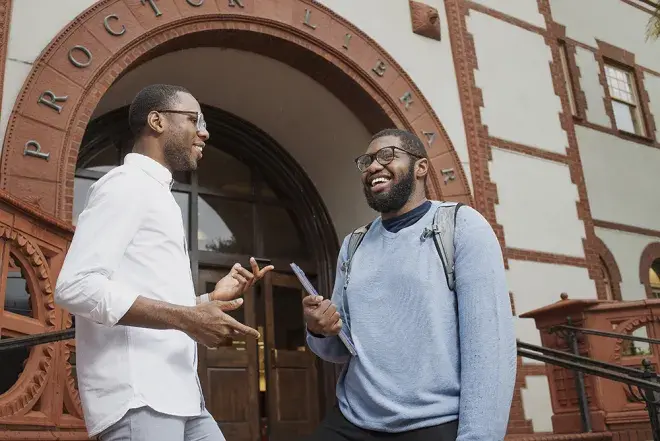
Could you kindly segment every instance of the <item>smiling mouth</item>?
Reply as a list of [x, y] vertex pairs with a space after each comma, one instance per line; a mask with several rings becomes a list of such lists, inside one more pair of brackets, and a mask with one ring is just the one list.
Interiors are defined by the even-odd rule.
[[385, 189], [391, 180], [391, 178], [382, 176], [380, 176], [369, 180], [369, 185], [368, 185], [371, 190], [375, 192], [379, 192], [385, 190]]
[[194, 151], [201, 155], [204, 148], [204, 145], [202, 144], [195, 144], [194, 146], [193, 144]]
[[390, 181], [392, 179], [385, 177], [379, 177], [372, 179], [370, 183], [370, 186], [373, 187], [379, 184], [384, 184]]

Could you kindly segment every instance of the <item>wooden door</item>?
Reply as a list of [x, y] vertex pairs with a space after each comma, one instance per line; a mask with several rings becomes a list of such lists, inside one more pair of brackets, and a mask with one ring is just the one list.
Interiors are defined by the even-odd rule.
[[[199, 365], [198, 370], [208, 410], [220, 426], [227, 441], [256, 441], [260, 440], [259, 417], [259, 402], [257, 342], [252, 338], [239, 337], [226, 346], [215, 349], [208, 349], [202, 345], [198, 345], [199, 353]], [[228, 313], [238, 321], [256, 329], [255, 304], [254, 291], [244, 295], [244, 303], [242, 307]], [[199, 292], [211, 292], [218, 281], [227, 274], [229, 270], [209, 269], [199, 269]]]
[[305, 341], [305, 328], [301, 301], [304, 296], [304, 292], [297, 278], [293, 275], [272, 272], [267, 275], [263, 284], [264, 292], [266, 327], [266, 368], [269, 441], [294, 441], [312, 432], [319, 421], [319, 405], [316, 362], [316, 356], [307, 349]]

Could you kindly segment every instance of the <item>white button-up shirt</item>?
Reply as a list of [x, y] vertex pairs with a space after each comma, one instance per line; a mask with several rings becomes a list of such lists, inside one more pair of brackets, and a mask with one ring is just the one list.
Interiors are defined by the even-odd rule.
[[197, 374], [197, 344], [185, 333], [174, 330], [159, 330], [124, 326], [116, 324], [139, 296], [180, 305], [194, 306], [196, 301], [181, 212], [171, 192], [172, 175], [165, 167], [143, 155], [132, 153], [126, 156], [124, 165], [112, 170], [90, 187], [84, 211], [79, 216], [75, 234], [57, 282], [55, 297], [57, 303], [76, 316], [77, 369], [79, 389], [89, 436], [94, 436], [119, 420], [129, 409], [147, 405], [162, 413], [180, 416], [200, 415], [204, 404]]

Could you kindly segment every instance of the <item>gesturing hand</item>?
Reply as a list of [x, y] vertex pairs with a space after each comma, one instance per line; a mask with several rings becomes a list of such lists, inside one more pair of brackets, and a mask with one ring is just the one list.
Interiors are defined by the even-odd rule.
[[302, 299], [304, 316], [308, 329], [314, 333], [329, 336], [338, 335], [342, 327], [342, 323], [340, 315], [337, 311], [335, 306], [329, 299], [324, 299], [320, 296], [308, 296]]
[[211, 300], [228, 301], [237, 298], [243, 294], [259, 280], [263, 278], [268, 272], [274, 269], [274, 266], [270, 265], [260, 269], [255, 259], [251, 257], [250, 261], [252, 272], [244, 268], [238, 263], [234, 264], [230, 272], [217, 283], [214, 290], [210, 295]]
[[235, 310], [243, 304], [243, 299], [236, 299], [231, 301], [213, 301], [200, 304], [192, 308], [185, 332], [194, 340], [210, 348], [216, 348], [228, 340], [240, 335], [246, 335], [254, 337], [258, 339], [260, 335], [258, 331], [243, 324], [237, 321], [232, 317], [223, 311]]

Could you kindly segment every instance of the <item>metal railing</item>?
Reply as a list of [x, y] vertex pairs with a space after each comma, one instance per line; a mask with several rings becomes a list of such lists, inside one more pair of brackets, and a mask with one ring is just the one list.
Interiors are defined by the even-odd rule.
[[[577, 340], [577, 333], [596, 335], [611, 338], [623, 339], [655, 344], [660, 344], [660, 340], [596, 330], [579, 328], [572, 325], [569, 318], [566, 325], [562, 325], [551, 328], [550, 332], [558, 335], [565, 339], [571, 349], [572, 353], [544, 347], [517, 341], [517, 351], [519, 356], [572, 370], [575, 372], [576, 387], [584, 432], [592, 432], [590, 417], [584, 380], [584, 374], [596, 376], [625, 384], [628, 388], [632, 398], [640, 402], [644, 402], [649, 415], [654, 441], [660, 441], [660, 377], [653, 371], [651, 363], [647, 360], [643, 360], [641, 370], [596, 360], [579, 355]], [[75, 328], [66, 330], [15, 338], [4, 339], [0, 340], [0, 352], [71, 339], [75, 338]]]

